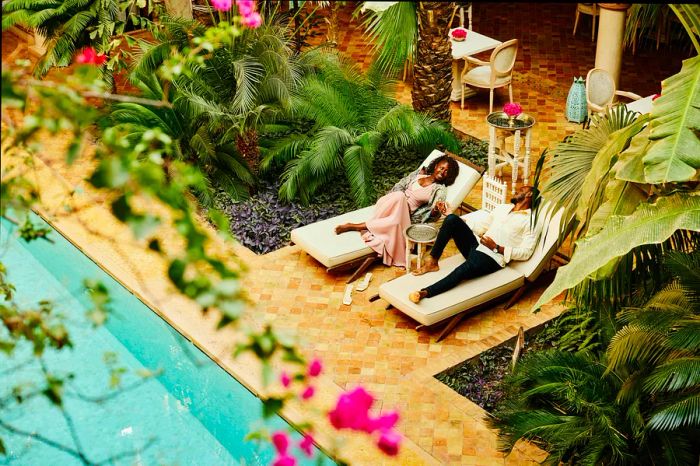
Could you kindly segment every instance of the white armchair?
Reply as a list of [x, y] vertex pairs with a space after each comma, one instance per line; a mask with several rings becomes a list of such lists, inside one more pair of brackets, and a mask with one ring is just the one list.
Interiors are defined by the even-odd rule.
[[610, 73], [602, 69], [594, 68], [588, 72], [586, 80], [586, 95], [589, 117], [594, 113], [603, 112], [614, 104], [614, 100], [616, 96], [620, 96], [628, 98], [634, 101], [641, 99], [641, 96], [631, 92], [617, 90], [615, 83]]
[[[467, 62], [478, 65], [470, 69], [466, 66], [462, 76], [462, 85], [490, 89], [490, 102], [489, 113], [493, 112], [493, 101], [494, 89], [506, 86], [509, 88], [509, 97], [511, 102], [513, 101], [512, 86], [512, 73], [517, 55], [518, 45], [518, 39], [513, 39], [499, 45], [491, 54], [489, 62], [482, 61], [473, 57], [466, 57]], [[461, 108], [464, 109], [464, 92], [462, 92]]]

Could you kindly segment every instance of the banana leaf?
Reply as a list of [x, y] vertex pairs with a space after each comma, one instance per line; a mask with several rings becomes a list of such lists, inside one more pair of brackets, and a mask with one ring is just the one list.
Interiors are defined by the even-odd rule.
[[537, 309], [563, 291], [571, 288], [582, 282], [588, 276], [610, 262], [611, 259], [625, 255], [634, 248], [646, 244], [657, 244], [663, 242], [679, 229], [700, 231], [700, 195], [678, 193], [660, 198], [653, 204], [641, 204], [633, 214], [628, 216], [612, 216], [598, 233], [578, 241], [576, 250], [569, 264], [559, 269], [553, 283], [547, 288], [533, 308]]

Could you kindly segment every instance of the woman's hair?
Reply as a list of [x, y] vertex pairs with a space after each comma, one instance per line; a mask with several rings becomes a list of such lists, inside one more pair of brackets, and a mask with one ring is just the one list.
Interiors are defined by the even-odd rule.
[[426, 170], [426, 174], [432, 175], [437, 165], [445, 160], [448, 164], [448, 169], [446, 178], [444, 180], [437, 182], [446, 186], [452, 185], [455, 181], [459, 173], [459, 166], [456, 160], [447, 155], [443, 155], [436, 158], [431, 161]]

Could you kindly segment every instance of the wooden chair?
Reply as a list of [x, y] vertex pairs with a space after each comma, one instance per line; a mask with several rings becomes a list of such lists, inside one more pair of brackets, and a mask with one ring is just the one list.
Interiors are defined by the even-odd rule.
[[[494, 89], [507, 86], [509, 90], [509, 97], [511, 102], [513, 101], [512, 86], [512, 73], [517, 55], [518, 47], [518, 39], [513, 39], [503, 43], [493, 50], [488, 63], [473, 57], [465, 57], [467, 62], [477, 65], [476, 67], [470, 69], [466, 67], [462, 75], [462, 82], [463, 86], [470, 86], [482, 88], [486, 88], [490, 90], [490, 102], [489, 113], [493, 112], [493, 101]], [[464, 93], [462, 91], [461, 108], [464, 109]]]
[[592, 34], [591, 41], [593, 42], [595, 39], [595, 34], [596, 18], [599, 14], [599, 9], [596, 3], [577, 3], [577, 6], [575, 16], [575, 22], [573, 31], [573, 35], [575, 36], [580, 14], [592, 15]]
[[633, 100], [638, 100], [642, 97], [631, 92], [617, 90], [612, 76], [605, 70], [598, 68], [593, 68], [588, 72], [586, 80], [586, 95], [589, 117], [594, 113], [603, 112], [614, 104], [614, 100], [616, 96], [622, 96]]

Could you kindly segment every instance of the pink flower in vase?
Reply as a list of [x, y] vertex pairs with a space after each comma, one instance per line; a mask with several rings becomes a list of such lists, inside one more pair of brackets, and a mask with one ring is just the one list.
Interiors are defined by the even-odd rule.
[[516, 117], [522, 113], [522, 107], [517, 103], [512, 102], [505, 104], [503, 108], [503, 112], [507, 115], [512, 118]]

